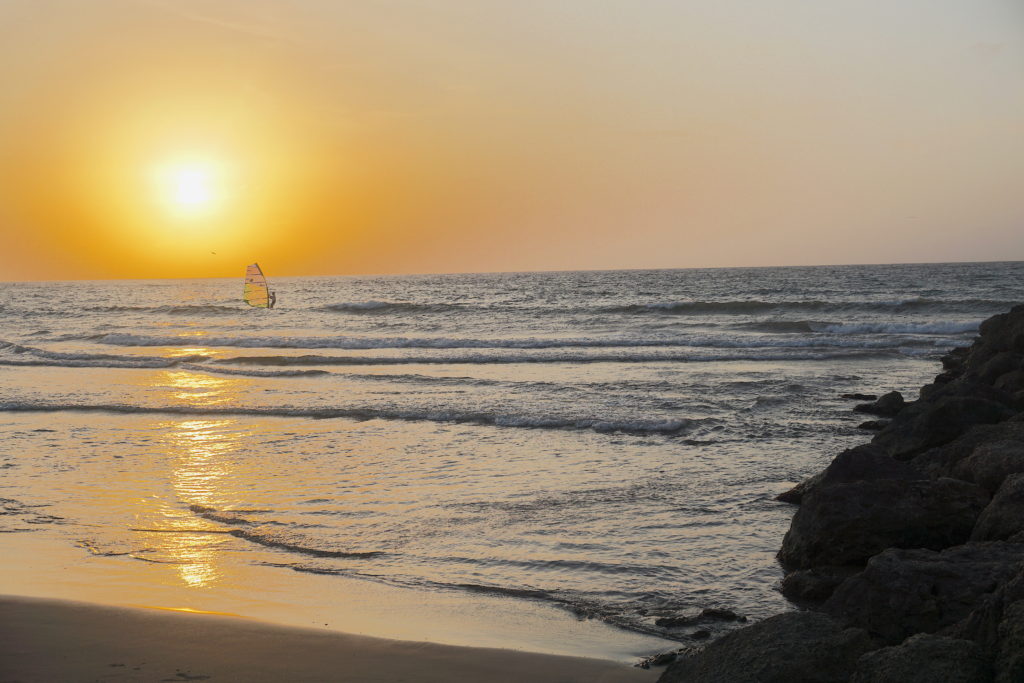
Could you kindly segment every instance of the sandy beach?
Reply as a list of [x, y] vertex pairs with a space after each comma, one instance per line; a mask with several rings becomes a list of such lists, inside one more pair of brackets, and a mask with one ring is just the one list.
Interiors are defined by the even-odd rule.
[[25, 683], [60, 681], [333, 681], [337, 682], [404, 681], [420, 683], [461, 681], [520, 682], [634, 682], [655, 680], [658, 673], [604, 660], [547, 655], [507, 650], [461, 647], [391, 640], [280, 626], [239, 617], [6, 596], [0, 598], [0, 621], [5, 625], [0, 644], [0, 680]]

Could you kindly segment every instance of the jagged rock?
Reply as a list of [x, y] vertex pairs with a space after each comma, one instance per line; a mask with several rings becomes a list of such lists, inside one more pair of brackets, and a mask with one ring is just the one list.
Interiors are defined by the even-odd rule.
[[659, 683], [791, 683], [798, 681], [809, 683], [837, 683], [847, 680], [858, 658], [875, 646], [867, 634], [861, 629], [843, 629], [826, 615], [812, 612], [791, 612], [780, 614], [748, 627], [732, 632], [713, 642], [695, 654], [677, 659], [659, 678]]
[[708, 630], [700, 629], [689, 634], [689, 638], [696, 640], [703, 640], [709, 638], [711, 634]]
[[880, 449], [871, 444], [864, 444], [841, 452], [825, 469], [819, 484], [825, 486], [841, 483], [889, 479], [912, 480], [925, 478], [916, 468], [905, 462], [892, 459]]
[[1000, 649], [999, 629], [1009, 606], [1016, 602], [1024, 599], [1024, 563], [1017, 567], [1017, 573], [1009, 579], [1002, 582], [994, 592], [981, 596], [972, 611], [962, 620], [949, 630], [948, 636], [969, 639], [979, 644], [990, 658], [994, 658]]
[[990, 683], [993, 675], [992, 666], [979, 647], [973, 641], [942, 637], [926, 634], [919, 634], [909, 638], [900, 645], [888, 647], [866, 653], [858, 661], [850, 683], [968, 683]]
[[[1001, 440], [999, 441], [983, 443], [974, 449], [968, 457], [958, 462], [953, 468], [954, 475], [969, 481], [973, 481], [987, 490], [994, 492], [1000, 488], [1008, 476], [1019, 473], [1024, 473], [1024, 441]], [[1014, 423], [1023, 428], [1024, 423]]]
[[915, 468], [906, 463], [892, 459], [878, 448], [870, 444], [864, 444], [844, 451], [837, 456], [825, 470], [805, 480], [792, 489], [778, 496], [775, 500], [800, 504], [810, 491], [822, 486], [857, 481], [885, 479], [922, 479], [926, 478]]
[[819, 481], [824, 477], [824, 471], [819, 473], [808, 478], [798, 484], [794, 487], [776, 496], [775, 500], [782, 502], [799, 505], [808, 491], [815, 487]]
[[[980, 446], [1001, 441], [1019, 442], [1024, 449], [1024, 423], [1013, 418], [997, 424], [975, 426], [956, 439], [948, 443], [928, 450], [915, 457], [911, 462], [918, 469], [931, 477], [952, 476], [975, 482], [987, 489], [971, 472], [971, 468], [964, 469], [958, 465], [973, 453]], [[994, 492], [998, 484], [989, 489]]]
[[879, 431], [884, 428], [889, 424], [890, 420], [869, 420], [856, 425], [858, 429], [862, 429], [870, 431]]
[[980, 513], [988, 501], [987, 495], [976, 485], [949, 478], [935, 480], [885, 479], [873, 481], [856, 481], [816, 487], [807, 494], [793, 519], [778, 556], [786, 567], [805, 568], [826, 565], [847, 565], [861, 563], [889, 547], [942, 549], [966, 541]]
[[729, 621], [735, 621], [741, 618], [740, 616], [732, 610], [721, 608], [706, 608], [702, 610], [700, 617], [710, 620]]
[[745, 622], [746, 618], [729, 609], [719, 608], [704, 608], [699, 615], [691, 616], [677, 616], [663, 617], [656, 619], [655, 625], [669, 628], [694, 625], [702, 622], [713, 621], [738, 621]]
[[995, 664], [996, 674], [996, 683], [1019, 683], [1024, 680], [1024, 600], [1019, 600], [1007, 606], [1003, 619], [998, 628], [998, 652]]
[[932, 633], [961, 621], [978, 605], [984, 596], [993, 594], [1001, 585], [1017, 575], [1019, 562], [1024, 559], [1024, 545], [1004, 542], [967, 543], [942, 551], [889, 549], [870, 559], [864, 571], [841, 584], [823, 606], [826, 611], [845, 623], [863, 628], [890, 643], [898, 643], [910, 635], [921, 632]]
[[944, 369], [953, 371], [957, 371], [961, 369], [967, 356], [969, 351], [969, 347], [959, 347], [953, 349], [941, 358], [941, 362]]
[[1000, 351], [991, 356], [972, 371], [970, 375], [973, 380], [987, 384], [994, 385], [999, 378], [1009, 373], [1019, 370], [1024, 362], [1024, 358], [1021, 354], [1010, 351]]
[[1017, 369], [1008, 372], [1000, 376], [993, 382], [993, 386], [997, 389], [1013, 395], [1017, 394], [1024, 389], [1024, 370]]
[[893, 416], [900, 412], [905, 406], [905, 401], [901, 393], [897, 391], [893, 391], [882, 396], [872, 403], [856, 405], [853, 410], [857, 412], [867, 413], [887, 417]]
[[788, 598], [796, 602], [811, 603], [825, 601], [843, 581], [860, 571], [861, 567], [844, 567], [824, 566], [790, 572], [783, 579], [781, 585], [781, 592]]
[[990, 502], [982, 512], [971, 535], [971, 541], [1004, 540], [1019, 532], [1024, 531], [1024, 474], [1014, 474], [1007, 477]]
[[976, 345], [982, 347], [976, 350], [974, 354], [986, 359], [1002, 351], [1011, 351], [1024, 352], [1024, 305], [1016, 305], [1010, 312], [993, 316], [981, 323], [979, 330], [980, 337]]
[[878, 396], [873, 394], [853, 393], [843, 393], [840, 398], [852, 400], [871, 401], [876, 401], [878, 398]]
[[1015, 414], [1012, 397], [988, 386], [979, 384], [965, 385], [952, 383], [943, 386], [929, 395], [909, 405], [892, 419], [889, 425], [877, 434], [872, 442], [894, 458], [908, 460], [930, 448], [950, 442], [976, 424], [992, 424], [1006, 420]]

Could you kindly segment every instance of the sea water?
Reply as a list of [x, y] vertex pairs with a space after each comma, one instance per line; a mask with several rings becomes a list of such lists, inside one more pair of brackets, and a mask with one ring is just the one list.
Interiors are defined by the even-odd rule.
[[[940, 370], [940, 355], [973, 339], [982, 320], [1024, 300], [1024, 263], [1001, 263], [356, 277], [275, 278], [267, 263], [277, 309], [250, 309], [241, 302], [241, 279], [0, 284], [0, 545], [22, 558], [0, 568], [0, 589], [139, 602], [223, 606], [225, 595], [258, 595], [308, 619], [359, 628], [339, 616], [355, 609], [352, 595], [365, 594], [364, 613], [387, 606], [389, 624], [412, 619], [422, 603], [448, 642], [499, 644], [480, 635], [530, 613], [517, 644], [534, 649], [589, 654], [620, 638], [634, 650], [655, 649], [647, 636], [686, 641], [693, 628], [658, 626], [657, 620], [719, 606], [756, 620], [790, 607], [776, 589], [782, 573], [774, 557], [793, 510], [773, 498], [843, 450], [868, 438], [844, 393], [901, 391], [909, 399]], [[557, 615], [595, 625], [584, 645], [540, 646], [528, 636]], [[382, 635], [431, 638], [431, 628], [419, 622], [415, 634], [378, 624], [361, 629]], [[440, 627], [447, 613], [473, 628]]]

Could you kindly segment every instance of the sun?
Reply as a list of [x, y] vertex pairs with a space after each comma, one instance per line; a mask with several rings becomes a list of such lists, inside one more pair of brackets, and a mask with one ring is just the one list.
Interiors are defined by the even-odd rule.
[[173, 200], [177, 204], [184, 207], [198, 207], [209, 203], [213, 198], [210, 174], [208, 170], [200, 168], [182, 168], [175, 171]]
[[156, 197], [168, 212], [177, 217], [194, 217], [208, 215], [214, 212], [224, 200], [224, 174], [223, 165], [209, 159], [177, 159], [157, 165], [154, 175]]

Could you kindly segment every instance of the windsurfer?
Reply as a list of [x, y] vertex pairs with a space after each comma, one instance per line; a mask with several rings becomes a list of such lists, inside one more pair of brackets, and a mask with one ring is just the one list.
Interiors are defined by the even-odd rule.
[[276, 301], [276, 293], [274, 292], [270, 292], [269, 295], [268, 308], [272, 309], [275, 305]]

